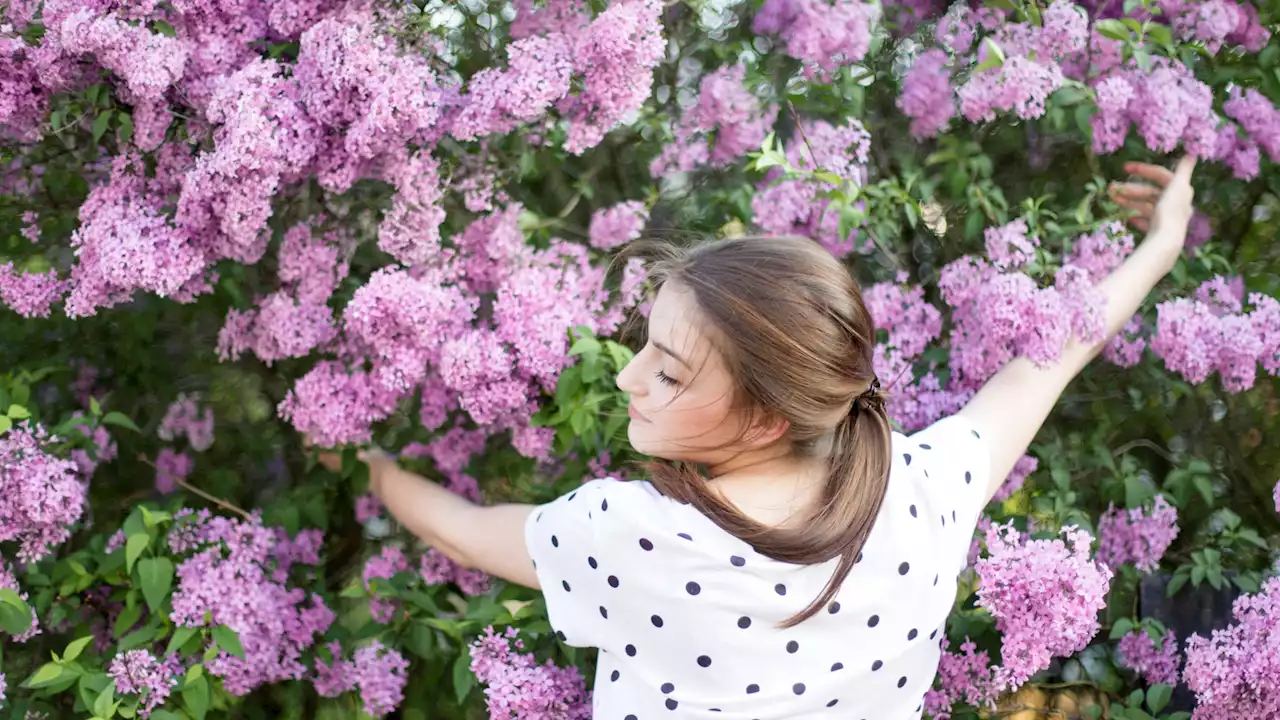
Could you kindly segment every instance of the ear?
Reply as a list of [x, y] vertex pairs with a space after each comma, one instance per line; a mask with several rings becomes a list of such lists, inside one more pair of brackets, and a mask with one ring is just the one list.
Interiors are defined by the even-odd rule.
[[759, 416], [748, 430], [743, 441], [752, 448], [760, 448], [768, 446], [783, 437], [790, 428], [790, 422], [785, 418], [774, 413], [770, 413]]

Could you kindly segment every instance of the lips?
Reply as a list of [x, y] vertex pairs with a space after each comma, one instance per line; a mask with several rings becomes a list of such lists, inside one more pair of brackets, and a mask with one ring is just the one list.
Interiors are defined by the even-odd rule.
[[648, 418], [639, 412], [633, 405], [629, 405], [628, 410], [630, 419], [637, 420], [644, 422], [649, 422]]

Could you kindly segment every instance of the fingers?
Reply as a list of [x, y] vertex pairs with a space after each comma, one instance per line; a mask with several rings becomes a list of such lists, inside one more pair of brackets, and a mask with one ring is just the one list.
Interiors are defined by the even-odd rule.
[[1156, 207], [1156, 203], [1145, 201], [1133, 201], [1117, 198], [1116, 201], [1118, 205], [1133, 211], [1139, 216], [1149, 218], [1154, 215]]
[[1144, 233], [1148, 232], [1150, 228], [1149, 220], [1145, 217], [1138, 216], [1129, 219], [1129, 223], [1138, 230]]
[[1131, 200], [1147, 200], [1154, 201], [1161, 195], [1161, 188], [1156, 186], [1142, 183], [1123, 182], [1125, 183], [1113, 183], [1109, 188], [1112, 198], [1119, 203], [1122, 199]]
[[1173, 173], [1175, 181], [1181, 184], [1190, 185], [1192, 175], [1198, 159], [1193, 155], [1184, 155], [1177, 164]]
[[[1174, 172], [1162, 166], [1152, 164], [1136, 162], [1127, 162], [1124, 167], [1125, 171], [1137, 176], [1154, 182], [1162, 188], [1168, 185], [1174, 180]], [[1194, 167], [1194, 160], [1192, 164]]]

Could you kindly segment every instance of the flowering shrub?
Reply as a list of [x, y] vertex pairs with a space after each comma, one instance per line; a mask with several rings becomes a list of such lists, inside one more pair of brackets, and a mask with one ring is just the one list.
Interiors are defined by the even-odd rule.
[[[1280, 539], [1276, 378], [1280, 371], [1280, 253], [1274, 245], [1280, 201], [1280, 11], [1271, 4], [1226, 0], [1001, 0], [948, 3], [937, 0], [463, 0], [246, 0], [230, 3], [15, 0], [0, 6], [0, 505], [0, 712], [17, 717], [153, 717], [358, 717], [589, 717], [593, 656], [558, 643], [538, 595], [464, 567], [406, 535], [370, 495], [354, 448], [375, 441], [411, 468], [474, 500], [543, 502], [600, 473], [627, 474], [636, 456], [625, 443], [626, 401], [612, 381], [632, 355], [623, 321], [645, 307], [643, 268], [611, 262], [612, 252], [648, 231], [804, 233], [849, 262], [881, 331], [875, 354], [896, 423], [910, 433], [959, 408], [1012, 357], [1051, 365], [1069, 339], [1101, 336], [1100, 281], [1141, 242], [1106, 191], [1128, 160], [1164, 161], [1171, 152], [1198, 156], [1197, 209], [1186, 256], [1069, 392], [983, 516], [949, 626], [928, 715], [962, 718], [996, 707], [1074, 708], [1084, 717], [1186, 717], [1193, 697], [1197, 719], [1275, 717], [1274, 548]], [[1174, 632], [1147, 598], [1151, 586], [1176, 602], [1214, 590], [1239, 596], [1232, 619]], [[341, 473], [316, 466], [300, 438], [345, 449]]]

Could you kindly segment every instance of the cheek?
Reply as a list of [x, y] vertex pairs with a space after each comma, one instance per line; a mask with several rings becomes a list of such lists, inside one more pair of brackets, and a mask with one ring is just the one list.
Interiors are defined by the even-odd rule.
[[653, 422], [648, 425], [649, 435], [674, 440], [683, 440], [693, 445], [704, 446], [718, 445], [725, 440], [724, 436], [730, 429], [726, 420], [729, 410], [728, 400], [724, 398], [710, 397], [696, 393], [685, 393], [677, 396], [672, 388], [661, 386], [665, 394], [656, 406], [660, 408], [649, 415]]

